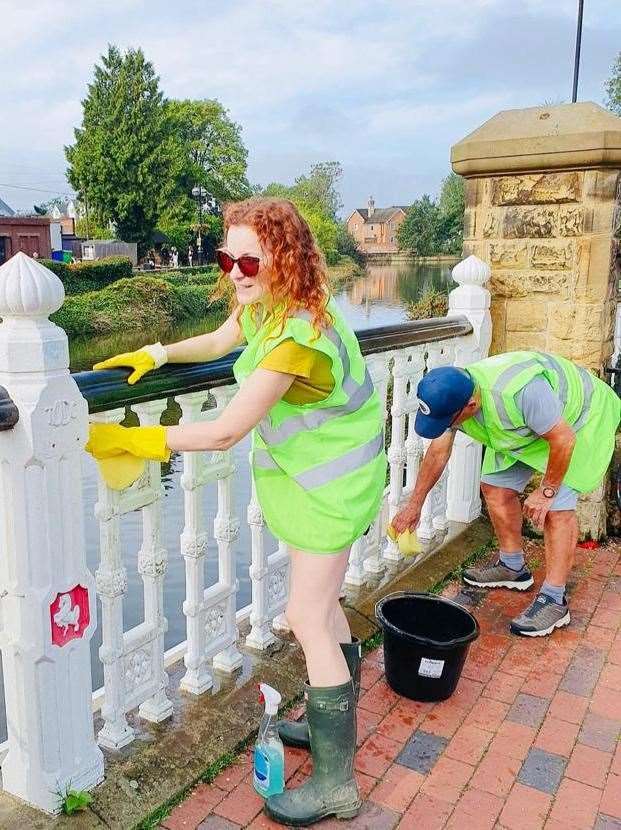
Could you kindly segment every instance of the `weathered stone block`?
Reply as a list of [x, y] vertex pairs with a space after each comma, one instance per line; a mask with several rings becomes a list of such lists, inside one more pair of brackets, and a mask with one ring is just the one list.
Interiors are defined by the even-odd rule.
[[546, 294], [551, 298], [568, 299], [572, 298], [576, 278], [574, 273], [566, 271], [562, 272], [554, 271], [544, 272], [522, 271], [506, 271], [498, 270], [492, 272], [490, 283], [490, 289], [492, 297], [515, 298], [529, 297], [533, 294]]
[[572, 267], [574, 259], [574, 248], [571, 242], [561, 244], [533, 244], [531, 251], [531, 264], [533, 268], [547, 270], [564, 270]]
[[503, 298], [492, 298], [490, 310], [492, 321], [492, 341], [490, 347], [490, 354], [496, 354], [506, 350], [506, 307], [507, 301]]
[[477, 236], [477, 211], [473, 208], [466, 208], [464, 215], [464, 221], [463, 238], [473, 238]]
[[566, 237], [578, 236], [583, 233], [585, 218], [584, 207], [564, 207], [559, 209], [558, 223], [559, 231], [561, 236]]
[[576, 299], [587, 302], [600, 302], [612, 299], [615, 282], [614, 263], [612, 259], [613, 246], [609, 236], [603, 234], [587, 239], [582, 239], [578, 242], [577, 255], [577, 262]]
[[614, 169], [608, 170], [586, 170], [584, 178], [583, 191], [585, 200], [591, 200], [609, 202], [614, 200], [619, 178], [619, 171]]
[[535, 350], [546, 350], [546, 336], [544, 332], [511, 332], [507, 331], [506, 338], [506, 351]]
[[531, 207], [527, 208], [511, 207], [505, 213], [503, 224], [503, 236], [508, 239], [533, 237], [537, 238], [552, 237], [556, 235], [556, 217], [557, 209], [550, 207]]
[[500, 235], [500, 231], [502, 219], [502, 210], [488, 209], [483, 220], [483, 236], [487, 238], [498, 238]]
[[547, 326], [548, 308], [546, 301], [541, 300], [514, 300], [507, 301], [506, 316], [506, 328], [507, 332], [544, 332]]
[[549, 327], [550, 335], [560, 339], [569, 339], [577, 341], [585, 341], [592, 340], [594, 336], [603, 334], [606, 315], [605, 303], [590, 304], [570, 302], [564, 303], [554, 303], [550, 304]]
[[560, 339], [550, 334], [548, 337], [548, 351], [560, 355], [592, 370], [599, 372], [603, 362], [603, 349], [601, 340], [592, 340], [579, 341], [572, 339]]
[[593, 539], [598, 540], [603, 539], [606, 535], [607, 506], [605, 499], [598, 502], [588, 501], [584, 501], [580, 498], [576, 510], [580, 534], [580, 538], [585, 539]]
[[495, 205], [555, 204], [581, 201], [581, 182], [582, 174], [578, 172], [564, 172], [560, 173], [539, 174], [519, 176], [508, 176], [492, 179], [491, 202]]
[[526, 244], [522, 244], [499, 242], [490, 243], [490, 261], [493, 268], [501, 268], [519, 269], [528, 267], [528, 252]]

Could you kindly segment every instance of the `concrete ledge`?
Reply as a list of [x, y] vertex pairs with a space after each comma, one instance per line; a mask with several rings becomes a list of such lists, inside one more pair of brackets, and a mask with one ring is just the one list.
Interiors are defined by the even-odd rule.
[[503, 111], [494, 116], [451, 148], [451, 162], [454, 172], [467, 177], [563, 170], [589, 169], [607, 167], [621, 167], [621, 119], [592, 101], [551, 107], [537, 107]]
[[[259, 653], [243, 649], [244, 664], [231, 680], [217, 674], [214, 692], [195, 698], [179, 691], [179, 683], [184, 670], [182, 664], [172, 671], [169, 693], [175, 705], [172, 719], [158, 726], [129, 716], [138, 738], [120, 753], [106, 752], [106, 780], [93, 792], [94, 800], [90, 809], [73, 817], [51, 818], [0, 792], [0, 827], [15, 830], [45, 830], [71, 828], [75, 830], [97, 830], [104, 827], [129, 830], [160, 807], [183, 793], [201, 779], [207, 769], [226, 754], [233, 752], [256, 731], [262, 713], [253, 678], [264, 680], [279, 689], [285, 702], [294, 701], [302, 691], [305, 674], [303, 654], [293, 638], [281, 638], [267, 652]], [[365, 641], [377, 631], [374, 613], [375, 604], [381, 597], [398, 590], [428, 591], [476, 550], [491, 541], [491, 527], [482, 519], [469, 525], [453, 525], [443, 544], [430, 547], [422, 563], [411, 565], [400, 563], [363, 588], [348, 591], [344, 606], [354, 634]]]

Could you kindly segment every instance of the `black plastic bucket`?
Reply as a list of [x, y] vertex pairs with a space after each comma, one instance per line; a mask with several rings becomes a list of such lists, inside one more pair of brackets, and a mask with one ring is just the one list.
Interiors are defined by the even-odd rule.
[[453, 601], [431, 594], [407, 592], [401, 592], [389, 595], [376, 604], [376, 616], [384, 632], [384, 654], [386, 679], [391, 688], [401, 696], [420, 701], [439, 701], [450, 697], [457, 686], [470, 644], [479, 636], [478, 622], [472, 614]]

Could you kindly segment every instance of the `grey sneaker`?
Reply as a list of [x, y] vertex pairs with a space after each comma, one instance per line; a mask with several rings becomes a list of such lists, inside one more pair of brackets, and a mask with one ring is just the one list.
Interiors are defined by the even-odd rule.
[[523, 591], [531, 587], [534, 581], [531, 572], [525, 567], [518, 571], [512, 570], [506, 566], [498, 559], [493, 565], [466, 569], [462, 577], [466, 583], [474, 586], [486, 588], [501, 588], [501, 587]]
[[557, 603], [550, 597], [544, 594], [540, 593], [527, 609], [519, 616], [512, 620], [510, 627], [511, 633], [532, 637], [544, 636], [552, 633], [554, 629], [568, 625], [570, 621], [570, 615], [566, 598], [565, 597], [562, 605]]

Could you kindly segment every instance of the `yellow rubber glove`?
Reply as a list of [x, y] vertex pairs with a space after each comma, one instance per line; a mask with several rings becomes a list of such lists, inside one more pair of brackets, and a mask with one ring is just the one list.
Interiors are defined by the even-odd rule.
[[122, 367], [131, 367], [133, 371], [128, 378], [128, 384], [133, 385], [147, 373], [164, 365], [167, 361], [167, 354], [165, 348], [159, 343], [155, 343], [144, 347], [137, 351], [120, 354], [103, 361], [94, 364], [93, 369], [98, 370]]
[[392, 541], [396, 541], [400, 552], [405, 557], [409, 557], [422, 552], [422, 547], [418, 539], [415, 531], [411, 531], [407, 529], [398, 535], [392, 525], [388, 525], [387, 534]]
[[84, 447], [97, 461], [102, 476], [111, 489], [122, 490], [134, 483], [143, 473], [146, 459], [166, 462], [170, 456], [170, 450], [166, 444], [166, 429], [161, 426], [132, 427], [126, 428], [116, 424], [106, 424], [92, 423], [90, 427], [89, 441]]

